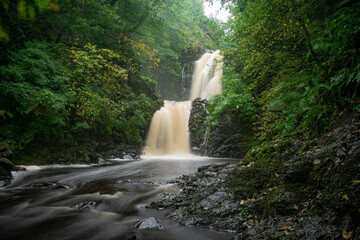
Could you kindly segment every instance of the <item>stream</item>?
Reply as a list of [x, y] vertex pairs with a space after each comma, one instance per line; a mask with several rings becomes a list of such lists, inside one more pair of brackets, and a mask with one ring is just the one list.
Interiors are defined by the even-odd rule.
[[[15, 172], [14, 177], [9, 185], [0, 187], [0, 239], [132, 239], [197, 239], [206, 240], [231, 239], [234, 234], [225, 232], [220, 232], [210, 229], [179, 225], [166, 218], [167, 210], [157, 210], [144, 207], [160, 197], [161, 193], [178, 191], [178, 187], [170, 181], [180, 176], [196, 172], [198, 167], [209, 164], [227, 162], [236, 163], [234, 159], [219, 159], [194, 157], [190, 159], [172, 158], [161, 157], [142, 160], [112, 160], [106, 164], [94, 165], [82, 165], [33, 167], [26, 171]], [[139, 230], [133, 226], [135, 222], [154, 216], [164, 228], [160, 230]]]

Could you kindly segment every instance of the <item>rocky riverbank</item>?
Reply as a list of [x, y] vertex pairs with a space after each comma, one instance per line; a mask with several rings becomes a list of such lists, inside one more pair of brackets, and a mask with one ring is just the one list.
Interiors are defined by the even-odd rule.
[[72, 141], [67, 143], [61, 142], [51, 141], [44, 143], [33, 143], [20, 151], [14, 151], [13, 156], [13, 163], [19, 165], [26, 165], [33, 164], [37, 165], [60, 164], [70, 164], [83, 163], [88, 164], [105, 162], [106, 159], [118, 158], [127, 159], [139, 159], [141, 154], [141, 146], [137, 145], [125, 144], [109, 138], [93, 137], [95, 138], [90, 138], [78, 139], [78, 141]]
[[199, 168], [195, 174], [183, 176], [175, 181], [182, 190], [176, 193], [165, 194], [161, 200], [151, 203], [149, 207], [161, 209], [165, 208], [173, 210], [168, 218], [185, 225], [204, 226], [226, 231], [236, 231], [235, 239], [359, 239], [360, 235], [360, 129], [358, 116], [334, 127], [330, 132], [310, 142], [292, 142], [277, 141], [252, 149], [240, 163], [235, 166], [230, 164], [212, 165]]

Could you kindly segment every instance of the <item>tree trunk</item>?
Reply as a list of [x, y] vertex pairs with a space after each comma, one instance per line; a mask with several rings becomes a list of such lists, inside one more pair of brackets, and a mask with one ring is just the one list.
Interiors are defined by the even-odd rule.
[[309, 32], [306, 25], [304, 21], [301, 17], [297, 9], [297, 8], [296, 4], [294, 0], [290, 0], [293, 8], [293, 10], [301, 26], [302, 30], [304, 36], [309, 50], [313, 58], [318, 66], [323, 69], [327, 73], [327, 63], [325, 63], [325, 65], [326, 67], [322, 66], [317, 55], [314, 50], [312, 45], [310, 37]]

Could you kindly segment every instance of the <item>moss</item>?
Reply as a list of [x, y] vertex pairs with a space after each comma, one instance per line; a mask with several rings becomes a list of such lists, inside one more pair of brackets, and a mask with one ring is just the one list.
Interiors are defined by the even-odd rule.
[[334, 189], [338, 188], [342, 188], [351, 185], [353, 179], [359, 179], [360, 174], [354, 166], [356, 166], [356, 160], [349, 161], [338, 163], [335, 162], [340, 160], [328, 158], [326, 159], [321, 159], [321, 164], [315, 165], [311, 173], [311, 178], [318, 188], [323, 189], [328, 192], [330, 192]]
[[0, 158], [0, 165], [4, 166], [15, 167], [13, 163], [9, 160], [6, 158]]
[[6, 143], [2, 143], [1, 141], [0, 146], [0, 152], [4, 151], [8, 149], [9, 149], [9, 145]]
[[14, 164], [9, 160], [6, 158], [0, 158], [0, 176], [4, 176], [7, 177], [12, 176], [11, 171], [12, 170], [15, 168]]

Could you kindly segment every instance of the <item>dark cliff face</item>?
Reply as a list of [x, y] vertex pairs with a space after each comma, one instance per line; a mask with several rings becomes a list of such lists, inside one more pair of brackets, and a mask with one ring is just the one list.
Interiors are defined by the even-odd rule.
[[243, 121], [235, 116], [235, 113], [231, 113], [227, 115], [222, 116], [222, 119], [214, 127], [206, 123], [206, 119], [209, 114], [206, 107], [208, 101], [203, 99], [197, 98], [192, 103], [192, 108], [189, 120], [190, 143], [193, 152], [201, 155], [205, 155], [213, 157], [221, 157], [240, 158], [244, 156], [249, 149], [249, 143], [252, 133], [250, 123]]
[[181, 72], [181, 78], [180, 78], [178, 83], [179, 85], [179, 100], [184, 100], [184, 101], [189, 99], [191, 86], [192, 84], [192, 78], [194, 70], [195, 62], [196, 61], [193, 61], [189, 62], [185, 62], [182, 67]]
[[206, 145], [207, 131], [208, 126], [207, 126], [206, 122], [206, 118], [209, 114], [209, 113], [206, 109], [206, 105], [208, 101], [205, 99], [196, 98], [198, 99], [193, 100], [192, 105], [189, 121], [190, 146], [193, 153], [201, 155], [206, 155], [207, 149]]
[[228, 115], [224, 115], [217, 125], [213, 126], [210, 126], [209, 134], [207, 142], [207, 152], [209, 156], [219, 157], [242, 158], [246, 153], [249, 149], [249, 142], [252, 135], [250, 124], [251, 123], [243, 122], [231, 113]]

